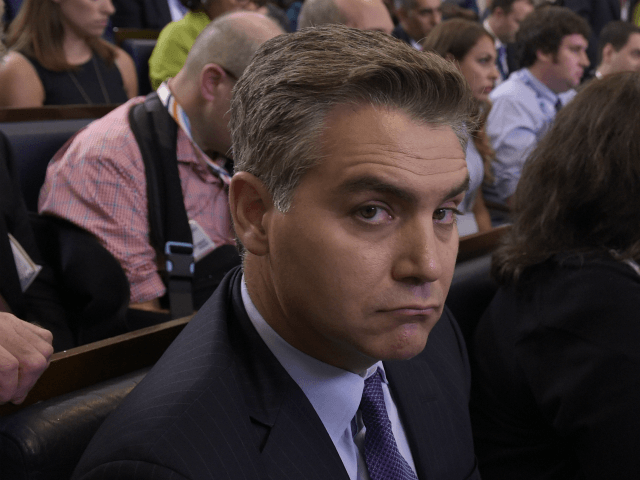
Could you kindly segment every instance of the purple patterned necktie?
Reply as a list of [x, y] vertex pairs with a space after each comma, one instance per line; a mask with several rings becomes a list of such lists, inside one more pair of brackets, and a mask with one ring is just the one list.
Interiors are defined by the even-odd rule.
[[387, 414], [381, 382], [381, 374], [379, 368], [373, 375], [366, 379], [360, 407], [362, 418], [366, 428], [364, 444], [364, 455], [369, 475], [371, 480], [418, 480], [416, 475], [400, 453], [393, 435], [391, 423]]

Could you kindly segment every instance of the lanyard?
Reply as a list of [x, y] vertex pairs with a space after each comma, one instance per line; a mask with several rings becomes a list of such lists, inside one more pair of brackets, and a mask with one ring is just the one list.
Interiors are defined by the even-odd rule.
[[182, 108], [178, 103], [168, 87], [166, 82], [163, 82], [157, 91], [158, 96], [167, 109], [170, 115], [187, 135], [197, 150], [201, 153], [212, 173], [220, 178], [224, 184], [229, 185], [231, 180], [231, 176], [227, 170], [213, 162], [201, 149], [193, 140], [191, 132], [190, 122], [188, 117]]

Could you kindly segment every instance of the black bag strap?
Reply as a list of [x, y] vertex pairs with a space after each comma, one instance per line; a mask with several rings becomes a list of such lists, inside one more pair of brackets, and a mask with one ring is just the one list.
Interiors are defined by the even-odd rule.
[[184, 203], [177, 161], [177, 125], [155, 92], [146, 97], [145, 101], [131, 108], [129, 114], [129, 122], [141, 152], [146, 171], [150, 235], [150, 240], [156, 251], [159, 259], [166, 260], [165, 281], [167, 288], [171, 318], [180, 318], [193, 313], [192, 285], [195, 265], [194, 261], [192, 236]]

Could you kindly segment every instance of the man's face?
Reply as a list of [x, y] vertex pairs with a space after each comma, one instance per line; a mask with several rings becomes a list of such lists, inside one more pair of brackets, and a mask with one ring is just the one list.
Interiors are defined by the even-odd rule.
[[588, 45], [587, 39], [580, 34], [571, 34], [563, 37], [559, 48], [555, 54], [547, 55], [550, 60], [547, 75], [547, 79], [545, 82], [550, 89], [557, 93], [561, 93], [579, 85], [585, 69], [589, 66], [589, 61], [586, 53], [586, 49]]
[[441, 0], [416, 0], [416, 4], [414, 8], [408, 10], [402, 9], [398, 9], [396, 13], [400, 22], [407, 33], [411, 38], [417, 42], [426, 37], [433, 28], [440, 23], [442, 19], [441, 6]]
[[346, 21], [347, 26], [361, 30], [376, 31], [391, 34], [393, 27], [393, 23], [390, 15], [382, 0], [340, 0], [337, 4], [347, 20]]
[[495, 32], [503, 43], [510, 43], [515, 41], [515, 36], [519, 28], [521, 23], [529, 13], [530, 14], [534, 9], [533, 5], [527, 0], [517, 0], [512, 5], [511, 10], [507, 13], [503, 14], [503, 18], [500, 32]]
[[381, 359], [408, 359], [423, 351], [429, 333], [441, 315], [452, 277], [458, 248], [458, 236], [454, 212], [463, 197], [468, 175], [463, 150], [451, 127], [436, 128], [419, 124], [398, 110], [367, 106], [341, 106], [332, 111], [327, 119], [322, 137], [322, 161], [305, 174], [295, 191], [291, 207], [286, 214], [270, 208], [261, 222], [268, 234], [268, 254], [259, 258], [266, 294], [258, 294], [257, 306], [269, 324], [294, 347], [322, 361], [353, 372], [359, 372]]
[[640, 33], [632, 33], [629, 38], [626, 44], [617, 52], [611, 46], [611, 51], [608, 58], [609, 68], [609, 73], [614, 73], [626, 71], [640, 71]]

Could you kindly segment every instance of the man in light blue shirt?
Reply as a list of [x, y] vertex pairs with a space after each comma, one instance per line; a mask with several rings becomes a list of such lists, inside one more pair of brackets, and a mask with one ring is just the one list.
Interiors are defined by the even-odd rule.
[[510, 75], [509, 79], [498, 86], [489, 96], [493, 104], [487, 120], [486, 130], [495, 151], [494, 172], [494, 183], [484, 187], [485, 200], [509, 206], [527, 157], [552, 123], [557, 111], [575, 95], [575, 87], [580, 83], [584, 70], [589, 64], [586, 52], [589, 35], [589, 27], [586, 21], [568, 9], [561, 7], [545, 7], [532, 12], [522, 23], [516, 37], [520, 50], [520, 63], [523, 68]]

